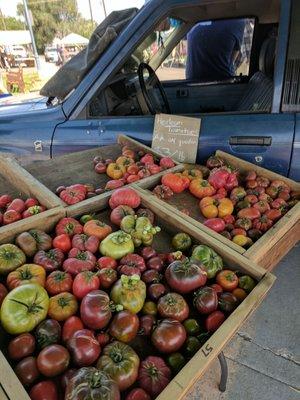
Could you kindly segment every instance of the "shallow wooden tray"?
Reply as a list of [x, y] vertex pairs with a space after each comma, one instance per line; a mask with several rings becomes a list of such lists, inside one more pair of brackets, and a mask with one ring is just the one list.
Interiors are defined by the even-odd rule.
[[[166, 207], [171, 212], [175, 213], [185, 219], [188, 223], [192, 224], [197, 228], [205, 232], [233, 250], [258, 264], [267, 270], [272, 270], [280, 261], [300, 239], [300, 202], [296, 205], [286, 214], [266, 233], [248, 249], [244, 249], [221, 235], [206, 227], [202, 223], [204, 219], [199, 210], [199, 200], [188, 192], [185, 192], [178, 195], [174, 195], [170, 200], [166, 201], [161, 200], [152, 194], [153, 199], [162, 207]], [[238, 167], [242, 174], [250, 170], [255, 170], [258, 174], [269, 178], [273, 180], [278, 179], [285, 181], [294, 191], [300, 192], [300, 184], [287, 178], [223, 152], [218, 150], [216, 154], [234, 166]], [[150, 195], [152, 189], [161, 182], [158, 176], [148, 187], [149, 191], [141, 190], [144, 194]], [[189, 210], [190, 216], [185, 215], [180, 211], [185, 208]], [[140, 190], [136, 185], [136, 190]]]
[[[212, 247], [222, 256], [225, 264], [229, 267], [250, 275], [258, 281], [257, 286], [214, 334], [210, 338], [180, 372], [173, 379], [163, 392], [158, 396], [156, 400], [181, 400], [194, 384], [205, 372], [211, 363], [217, 356], [250, 314], [258, 307], [274, 283], [276, 278], [252, 262], [228, 247], [224, 246], [216, 239], [186, 222], [181, 216], [170, 212], [165, 208], [161, 208], [159, 204], [150, 196], [142, 194], [142, 206], [150, 208], [156, 214], [156, 223], [164, 229], [155, 238], [154, 247], [161, 252], [171, 248], [171, 238], [174, 233], [181, 231], [188, 233], [193, 239], [195, 244], [202, 243]], [[9, 400], [30, 400], [27, 393], [4, 356], [6, 347], [4, 341], [0, 341], [0, 346], [2, 353], [0, 352], [0, 383]], [[98, 207], [97, 214], [104, 221], [108, 221], [110, 212], [104, 200]], [[50, 216], [45, 222], [44, 227], [46, 231], [51, 231], [62, 216]], [[74, 209], [70, 216], [77, 217], [81, 215]], [[42, 221], [38, 222], [37, 229], [42, 227]], [[62, 209], [63, 214], [67, 209]]]

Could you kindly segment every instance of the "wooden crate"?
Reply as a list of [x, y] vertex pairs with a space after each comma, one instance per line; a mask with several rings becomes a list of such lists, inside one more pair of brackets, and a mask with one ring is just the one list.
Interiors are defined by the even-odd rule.
[[[182, 217], [189, 223], [208, 234], [233, 250], [258, 264], [267, 270], [272, 270], [280, 261], [300, 239], [300, 202], [291, 209], [268, 231], [247, 250], [237, 245], [230, 240], [217, 233], [203, 225], [204, 218], [199, 211], [199, 200], [187, 192], [174, 195], [169, 201], [163, 201], [152, 195], [156, 202], [170, 211]], [[285, 181], [295, 192], [300, 192], [300, 184], [294, 181], [273, 172], [240, 159], [218, 150], [216, 154], [244, 173], [250, 170], [254, 170], [260, 175], [268, 178], [272, 180], [279, 179]], [[151, 190], [161, 182], [158, 176], [147, 189]], [[190, 212], [190, 216], [185, 215], [180, 211], [184, 208], [188, 208]], [[145, 194], [149, 194], [149, 191], [141, 190]], [[136, 185], [136, 190], [140, 190]]]
[[[0, 156], [0, 195], [5, 194], [9, 194], [16, 198], [35, 197], [41, 204], [45, 206], [48, 210], [42, 213], [43, 217], [45, 217], [53, 215], [53, 210], [60, 205], [60, 202], [56, 195], [49, 190], [42, 184], [34, 178], [12, 158]], [[13, 223], [5, 226], [0, 227], [0, 243], [8, 239], [13, 232], [22, 231], [23, 225], [30, 229], [31, 225], [34, 225], [40, 215], [39, 214]]]
[[[159, 251], [165, 251], [170, 250], [171, 237], [175, 232], [182, 231], [188, 233], [193, 239], [196, 244], [201, 243], [210, 246], [218, 252], [223, 258], [226, 265], [233, 269], [238, 270], [251, 276], [257, 280], [258, 284], [248, 296], [201, 348], [196, 354], [174, 378], [161, 394], [157, 398], [157, 400], [181, 400], [194, 384], [204, 373], [212, 362], [222, 350], [246, 319], [260, 304], [274, 283], [276, 278], [272, 275], [252, 262], [228, 247], [224, 246], [216, 239], [186, 222], [181, 216], [170, 212], [165, 208], [161, 208], [159, 204], [150, 196], [142, 194], [142, 206], [150, 208], [156, 214], [156, 223], [164, 229], [155, 238], [154, 247]], [[0, 369], [6, 373], [0, 375], [0, 384], [10, 400], [29, 400], [28, 395], [5, 358], [5, 351], [6, 347], [3, 341], [0, 340], [0, 346], [3, 353], [0, 352]], [[109, 221], [110, 211], [104, 203], [98, 206], [97, 215], [104, 223]], [[61, 217], [57, 216], [49, 219], [45, 228], [48, 231], [52, 229]], [[80, 217], [78, 210], [74, 210], [69, 216]], [[41, 227], [40, 223], [37, 227]]]
[[[121, 148], [126, 145], [135, 150], [142, 150], [149, 152], [158, 157], [163, 157], [159, 153], [128, 137], [120, 134], [118, 138], [118, 143], [110, 146], [100, 147], [80, 152], [73, 153], [55, 158], [47, 161], [40, 161], [24, 166], [26, 170], [41, 182], [49, 189], [54, 192], [58, 186], [65, 185], [71, 185], [76, 183], [80, 183], [84, 184], [89, 183], [95, 185], [95, 188], [103, 186], [111, 179], [105, 174], [99, 174], [95, 173], [92, 164], [94, 157], [101, 156], [106, 159], [109, 158], [115, 159], [121, 155]], [[71, 211], [76, 210], [80, 213], [89, 208], [91, 213], [96, 209], [99, 201], [110, 198], [111, 191], [83, 201], [72, 206], [69, 206], [53, 193], [60, 205], [67, 207]], [[146, 178], [138, 182], [138, 185], [143, 188], [149, 186], [155, 177], [161, 177], [163, 173]], [[182, 170], [184, 167], [175, 161], [176, 166], [170, 170], [175, 171]]]

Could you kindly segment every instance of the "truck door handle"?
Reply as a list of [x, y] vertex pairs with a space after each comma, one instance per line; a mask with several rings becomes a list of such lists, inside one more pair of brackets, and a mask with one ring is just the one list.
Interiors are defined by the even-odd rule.
[[232, 145], [242, 145], [247, 146], [245, 145], [260, 146], [271, 146], [272, 142], [272, 137], [268, 136], [231, 136], [229, 140], [229, 144]]

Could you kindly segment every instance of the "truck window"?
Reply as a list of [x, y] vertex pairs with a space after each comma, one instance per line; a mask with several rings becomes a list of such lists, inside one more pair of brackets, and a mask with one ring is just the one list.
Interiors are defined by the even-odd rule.
[[156, 72], [161, 81], [180, 80], [188, 79], [193, 81], [206, 82], [219, 82], [235, 76], [249, 76], [249, 70], [255, 19], [236, 19], [200, 22], [194, 26], [172, 51], [170, 55], [166, 58]]

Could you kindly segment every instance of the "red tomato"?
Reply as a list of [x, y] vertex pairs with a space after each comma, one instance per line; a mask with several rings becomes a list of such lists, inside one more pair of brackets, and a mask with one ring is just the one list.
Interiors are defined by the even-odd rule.
[[127, 205], [130, 207], [134, 208], [138, 208], [140, 204], [141, 200], [141, 199], [137, 192], [130, 188], [121, 188], [114, 191], [109, 201], [109, 204], [112, 209], [116, 208], [119, 205]]
[[151, 336], [151, 340], [154, 346], [162, 353], [169, 353], [176, 352], [182, 346], [186, 339], [186, 332], [184, 327], [179, 321], [171, 319], [163, 319], [155, 329]]
[[122, 342], [127, 343], [131, 342], [136, 336], [139, 328], [139, 320], [136, 314], [133, 314], [129, 311], [125, 310], [116, 314], [113, 319], [110, 325], [109, 332], [111, 336], [118, 340]]
[[70, 360], [70, 355], [67, 349], [61, 345], [55, 344], [51, 344], [53, 345], [46, 346], [39, 354], [37, 358], [37, 362], [38, 370], [45, 376], [49, 377], [53, 377], [59, 375], [65, 371], [68, 367]]
[[159, 299], [157, 306], [158, 311], [160, 315], [164, 318], [170, 318], [175, 319], [181, 322], [188, 318], [189, 314], [189, 307], [183, 296], [177, 293], [169, 293]]
[[94, 336], [92, 332], [85, 329], [78, 331], [68, 340], [67, 344], [68, 348], [71, 353], [73, 361], [76, 365], [80, 367], [92, 365], [98, 358], [100, 354], [101, 350], [100, 346], [98, 342]]
[[19, 379], [23, 385], [31, 385], [39, 376], [39, 371], [37, 365], [37, 361], [35, 357], [30, 356], [21, 360], [16, 366], [14, 370]]
[[111, 287], [117, 280], [118, 278], [117, 271], [113, 269], [109, 268], [106, 268], [99, 271], [98, 274], [100, 281], [101, 288], [107, 289]]
[[108, 324], [110, 320], [112, 315], [110, 307], [110, 299], [107, 293], [101, 290], [94, 290], [86, 295], [82, 300], [80, 308], [80, 314], [82, 322], [90, 329], [101, 329], [105, 328]]
[[64, 292], [71, 292], [73, 281], [72, 277], [69, 273], [62, 271], [53, 271], [47, 278], [46, 282], [45, 287], [48, 293], [53, 296], [54, 295]]
[[217, 294], [218, 295], [222, 293], [223, 291], [222, 285], [221, 287], [219, 284], [213, 284], [209, 286], [214, 289]]
[[100, 281], [97, 275], [94, 273], [90, 271], [83, 271], [76, 275], [73, 282], [73, 294], [79, 299], [81, 299], [87, 294], [93, 290], [95, 290], [99, 289], [100, 285]]
[[30, 208], [31, 207], [39, 205], [39, 203], [37, 199], [33, 198], [29, 198], [25, 201], [24, 205], [25, 204], [26, 209]]
[[9, 205], [8, 204], [7, 211], [12, 210], [17, 211], [19, 213], [23, 213], [21, 212], [25, 211], [25, 205], [24, 200], [16, 198], [18, 199], [14, 199]]
[[66, 342], [72, 337], [74, 333], [85, 328], [80, 318], [76, 316], [72, 316], [68, 318], [64, 323], [62, 331], [62, 338], [64, 342]]
[[175, 261], [169, 265], [165, 272], [165, 275], [168, 285], [175, 291], [179, 293], [188, 293], [202, 286], [204, 286], [207, 280], [207, 274], [200, 262], [191, 260], [185, 261]]
[[225, 320], [225, 316], [223, 312], [219, 311], [214, 311], [214, 312], [210, 314], [207, 318], [205, 322], [205, 327], [208, 332], [213, 332], [217, 330], [222, 324]]
[[16, 360], [21, 359], [30, 355], [34, 353], [35, 347], [35, 340], [34, 336], [29, 333], [24, 333], [20, 335], [19, 335], [11, 340], [9, 343], [8, 348], [8, 352], [9, 356], [12, 360]]
[[204, 225], [218, 233], [223, 231], [224, 230], [226, 225], [224, 220], [220, 218], [209, 218], [211, 219], [207, 219], [204, 223]]
[[79, 188], [74, 188], [75, 185], [68, 187], [59, 194], [59, 196], [66, 204], [71, 205], [75, 204], [82, 201], [86, 198], [86, 192], [82, 190]]
[[140, 180], [140, 177], [137, 175], [129, 175], [126, 180], [129, 184]]
[[65, 234], [60, 234], [62, 235], [56, 236], [53, 240], [53, 247], [61, 250], [65, 253], [69, 252], [72, 247], [72, 243], [70, 238], [69, 235]]
[[151, 400], [151, 398], [149, 394], [147, 394], [147, 393], [144, 389], [140, 388], [135, 388], [130, 391], [126, 397], [125, 400]]
[[71, 237], [75, 235], [75, 234], [79, 234], [83, 232], [83, 228], [82, 226], [76, 219], [68, 217], [64, 217], [66, 218], [61, 219], [56, 226], [55, 230], [57, 236], [65, 233]]
[[22, 219], [22, 215], [18, 212], [14, 210], [7, 210], [3, 215], [3, 224], [6, 225], [7, 225], [20, 220]]
[[48, 380], [46, 381], [42, 381], [38, 383], [32, 387], [29, 393], [31, 400], [58, 400], [58, 392], [55, 383], [52, 381]]
[[139, 369], [138, 381], [141, 387], [149, 393], [153, 398], [159, 395], [168, 384], [171, 378], [171, 371], [162, 358], [153, 356], [148, 356], [145, 360], [141, 362]]
[[13, 201], [13, 198], [9, 195], [3, 195], [1, 196], [0, 197], [0, 208], [2, 209], [6, 208], [7, 205]]
[[101, 347], [103, 347], [107, 345], [109, 343], [110, 339], [110, 338], [109, 334], [105, 332], [102, 332], [97, 335], [97, 339]]
[[0, 284], [0, 307], [4, 299], [8, 292], [8, 291], [5, 286], [1, 283]]
[[109, 268], [112, 269], [116, 269], [117, 267], [117, 261], [111, 257], [104, 256], [100, 258], [99, 258], [97, 262], [98, 268], [101, 269]]

